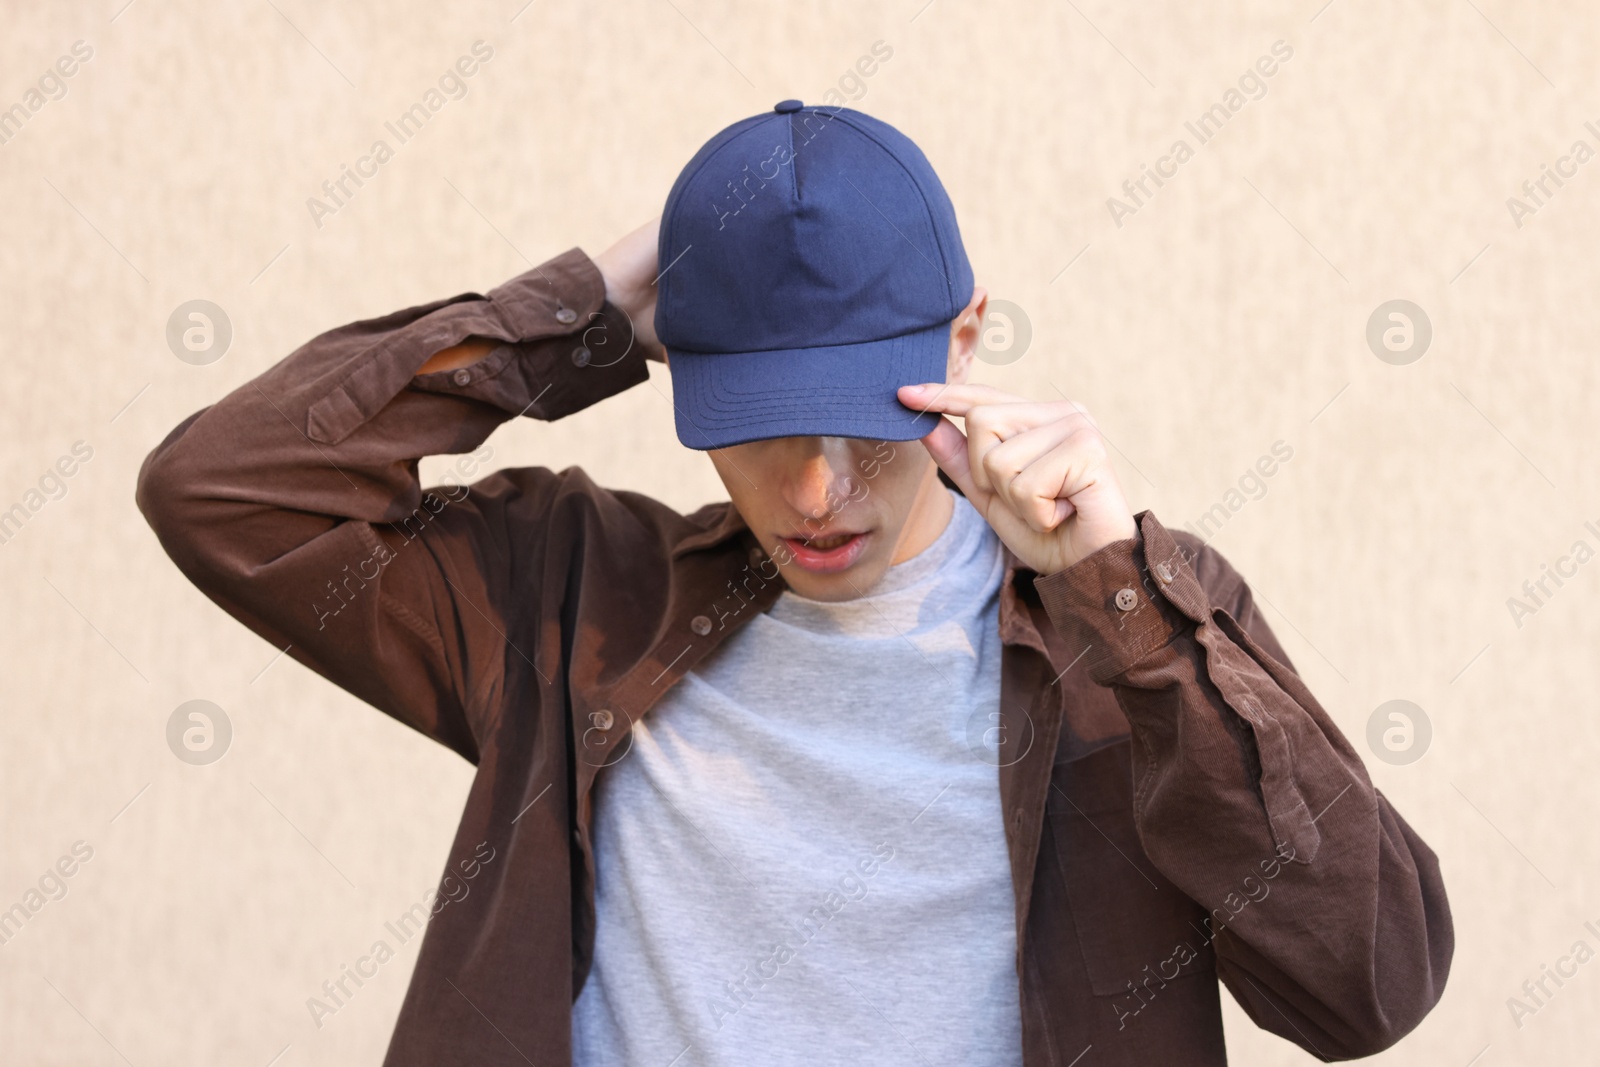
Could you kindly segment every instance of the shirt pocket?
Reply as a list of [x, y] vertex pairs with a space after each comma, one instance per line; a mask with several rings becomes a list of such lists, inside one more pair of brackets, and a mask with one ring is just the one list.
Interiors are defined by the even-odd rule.
[[1128, 995], [1136, 989], [1154, 992], [1168, 982], [1215, 973], [1205, 911], [1159, 872], [1144, 853], [1133, 820], [1130, 744], [1120, 742], [1073, 761], [1054, 764], [1046, 811], [1060, 873], [1087, 976], [1096, 995]]

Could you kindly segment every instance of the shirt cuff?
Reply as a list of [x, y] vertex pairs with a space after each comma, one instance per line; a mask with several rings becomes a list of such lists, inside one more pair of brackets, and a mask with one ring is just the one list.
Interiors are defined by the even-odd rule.
[[[305, 434], [315, 442], [335, 445], [371, 419], [405, 388], [458, 395], [492, 404], [509, 414], [551, 419], [572, 413], [648, 378], [644, 353], [633, 342], [632, 324], [621, 310], [606, 302], [604, 280], [596, 264], [577, 246], [482, 294], [468, 293], [347, 326], [311, 343], [332, 347], [334, 337], [351, 352], [334, 370], [331, 384], [316, 383], [318, 398], [307, 407]], [[431, 355], [476, 335], [503, 343], [470, 367], [418, 375], [417, 371]]]
[[422, 391], [452, 394], [488, 403], [509, 413], [547, 421], [562, 418], [649, 379], [648, 363], [641, 347], [634, 343], [633, 325], [627, 314], [605, 299], [604, 279], [595, 263], [577, 247], [489, 291], [489, 300], [511, 336], [477, 362], [462, 368], [416, 375], [411, 384]]
[[1093, 681], [1108, 685], [1142, 658], [1209, 616], [1210, 604], [1191, 567], [1192, 553], [1180, 547], [1150, 510], [1135, 515], [1138, 531], [1134, 537], [1108, 544], [1066, 569], [1034, 578], [1034, 585], [1054, 626], [1073, 649], [1079, 649]]

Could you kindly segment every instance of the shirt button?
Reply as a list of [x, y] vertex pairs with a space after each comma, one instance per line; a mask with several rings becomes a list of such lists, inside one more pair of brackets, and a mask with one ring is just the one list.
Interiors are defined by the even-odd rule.
[[578, 830], [574, 829], [572, 832], [572, 839], [575, 845], [581, 845], [581, 837]]
[[1175, 572], [1173, 567], [1169, 563], [1163, 562], [1157, 565], [1156, 571], [1159, 581], [1163, 584], [1169, 584], [1173, 579]]
[[571, 359], [573, 364], [579, 367], [583, 367], [589, 364], [591, 357], [591, 351], [586, 347], [580, 346], [571, 352]]
[[766, 557], [764, 551], [759, 547], [754, 547], [750, 549], [749, 558], [751, 565], [758, 566], [764, 561]]
[[1125, 588], [1118, 591], [1115, 595], [1114, 602], [1117, 608], [1122, 611], [1130, 611], [1137, 603], [1137, 595], [1132, 588]]
[[466, 386], [471, 382], [472, 378], [470, 371], [464, 368], [455, 371], [452, 379], [457, 386]]
[[706, 615], [697, 615], [691, 620], [690, 625], [692, 631], [697, 635], [704, 636], [708, 634], [712, 627], [711, 621]]
[[555, 313], [555, 317], [558, 322], [565, 324], [569, 324], [575, 321], [577, 317], [577, 313], [572, 309], [565, 307], [561, 307]]
[[613, 712], [608, 709], [601, 709], [593, 714], [592, 721], [595, 727], [603, 731], [609, 730], [615, 722]]

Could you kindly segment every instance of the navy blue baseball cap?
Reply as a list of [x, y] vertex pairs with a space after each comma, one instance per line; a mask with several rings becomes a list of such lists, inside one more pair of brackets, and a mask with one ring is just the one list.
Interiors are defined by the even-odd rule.
[[945, 381], [950, 322], [966, 307], [975, 286], [950, 200], [927, 159], [911, 140], [884, 122], [844, 107], [809, 107], [788, 99], [770, 111], [734, 123], [710, 139], [681, 171], [667, 198], [659, 232], [656, 331], [669, 356], [679, 440], [700, 451], [772, 437], [806, 435], [911, 440], [932, 432], [940, 416], [907, 408], [895, 396], [900, 385]]

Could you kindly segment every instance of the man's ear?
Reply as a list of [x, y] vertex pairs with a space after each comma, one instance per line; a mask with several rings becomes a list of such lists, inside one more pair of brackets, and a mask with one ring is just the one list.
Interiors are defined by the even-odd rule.
[[983, 325], [987, 310], [987, 292], [982, 286], [975, 286], [967, 307], [951, 322], [950, 341], [946, 378], [947, 383], [965, 383], [970, 370], [973, 357], [980, 343]]

